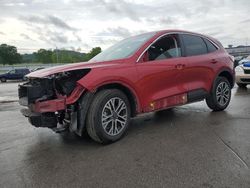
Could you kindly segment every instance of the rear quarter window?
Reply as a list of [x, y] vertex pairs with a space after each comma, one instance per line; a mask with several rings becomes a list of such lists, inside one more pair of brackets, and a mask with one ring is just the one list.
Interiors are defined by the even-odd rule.
[[213, 52], [217, 50], [217, 46], [216, 48], [214, 44], [213, 44], [208, 40], [204, 38], [203, 39], [205, 42], [207, 46], [208, 53], [209, 53]]

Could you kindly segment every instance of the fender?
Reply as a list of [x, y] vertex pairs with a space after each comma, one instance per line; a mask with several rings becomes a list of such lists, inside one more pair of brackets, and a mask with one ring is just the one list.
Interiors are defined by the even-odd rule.
[[98, 89], [99, 88], [106, 85], [113, 84], [117, 84], [121, 85], [126, 88], [132, 93], [135, 98], [135, 99], [137, 106], [136, 112], [138, 113], [142, 112], [141, 104], [140, 99], [135, 89], [129, 84], [123, 81], [117, 79], [113, 79], [111, 80], [107, 80], [99, 83], [95, 85], [90, 86], [92, 87], [85, 86], [87, 85], [82, 85], [83, 84], [79, 83], [80, 84], [85, 88], [90, 92], [93, 93], [95, 93]]
[[[141, 98], [140, 94], [137, 90], [137, 89], [133, 87], [137, 81], [137, 77], [135, 67], [130, 65], [125, 65], [121, 72], [121, 68], [117, 69], [94, 69], [90, 71], [87, 75], [78, 81], [78, 83], [91, 92], [96, 92], [97, 89], [101, 87], [110, 84], [117, 84], [121, 85], [126, 88], [131, 92], [134, 97], [137, 104], [137, 110], [136, 108], [137, 113], [141, 113]], [[124, 70], [126, 70], [126, 72], [124, 75]]]

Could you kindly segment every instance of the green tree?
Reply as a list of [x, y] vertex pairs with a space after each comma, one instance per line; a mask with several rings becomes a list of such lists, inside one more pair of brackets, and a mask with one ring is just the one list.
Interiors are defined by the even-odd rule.
[[92, 50], [87, 54], [89, 59], [93, 58], [94, 57], [102, 51], [100, 47], [94, 47], [96, 48], [92, 48]]
[[50, 50], [40, 49], [40, 51], [39, 49], [37, 53], [35, 53], [35, 54], [37, 61], [43, 63], [50, 63], [54, 62], [52, 60], [52, 56], [53, 52]]
[[10, 65], [14, 64], [18, 64], [22, 62], [22, 60], [21, 55], [17, 52], [17, 48], [15, 46], [11, 46], [6, 44], [1, 44], [0, 47], [0, 64], [10, 64]]

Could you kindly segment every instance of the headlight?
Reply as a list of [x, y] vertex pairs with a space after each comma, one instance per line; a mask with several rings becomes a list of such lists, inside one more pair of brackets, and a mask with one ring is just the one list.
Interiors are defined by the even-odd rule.
[[239, 73], [243, 73], [244, 71], [242, 67], [241, 66], [237, 66], [235, 69], [235, 71]]

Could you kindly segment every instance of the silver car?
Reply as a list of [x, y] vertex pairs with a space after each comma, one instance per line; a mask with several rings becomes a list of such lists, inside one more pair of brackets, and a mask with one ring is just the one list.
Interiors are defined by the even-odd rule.
[[235, 68], [236, 76], [236, 82], [239, 87], [246, 87], [249, 83], [250, 85], [250, 60], [244, 61], [244, 62]]

